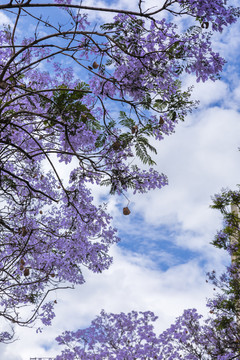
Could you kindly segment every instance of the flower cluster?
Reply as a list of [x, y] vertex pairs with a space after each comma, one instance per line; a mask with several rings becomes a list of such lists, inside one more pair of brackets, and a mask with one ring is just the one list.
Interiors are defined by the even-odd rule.
[[141, 360], [148, 359], [155, 359], [162, 360], [166, 359], [177, 360], [183, 359], [190, 360], [197, 360], [201, 359], [208, 360], [230, 360], [236, 358], [239, 348], [238, 349], [239, 334], [235, 323], [231, 323], [228, 330], [219, 328], [213, 315], [204, 321], [196, 309], [190, 309], [184, 311], [183, 315], [179, 317], [169, 328], [159, 335], [155, 334], [153, 324], [158, 318], [151, 312], [136, 312], [115, 314], [102, 312], [91, 324], [88, 328], [73, 332], [67, 331], [60, 336], [56, 338], [59, 345], [65, 345], [65, 349], [56, 358], [56, 360], [71, 360], [77, 357], [83, 360], [103, 359], [120, 360], [126, 359], [130, 360], [137, 359]]
[[212, 27], [212, 30], [222, 32], [224, 26], [228, 26], [230, 24], [236, 22], [240, 14], [240, 8], [235, 9], [231, 6], [227, 7], [227, 0], [216, 0], [212, 1], [204, 0], [199, 1], [197, 0], [178, 0], [179, 3], [188, 13], [201, 20], [203, 27], [208, 27], [207, 23], [211, 23]]

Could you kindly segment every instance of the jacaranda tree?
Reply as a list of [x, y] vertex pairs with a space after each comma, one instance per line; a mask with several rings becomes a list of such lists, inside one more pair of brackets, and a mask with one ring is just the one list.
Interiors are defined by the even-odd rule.
[[[240, 251], [240, 221], [236, 209], [240, 210], [240, 191], [234, 191], [224, 190], [221, 194], [215, 195], [213, 208], [219, 209], [224, 214], [224, 229], [218, 232], [213, 243], [217, 247], [226, 249], [232, 260], [224, 273], [219, 278], [214, 271], [208, 274], [209, 280], [215, 287], [216, 294], [213, 298], [208, 300], [209, 316], [205, 319], [194, 309], [185, 310], [182, 316], [178, 317], [175, 322], [161, 334], [157, 335], [153, 325], [157, 318], [152, 312], [139, 312], [133, 311], [127, 314], [109, 314], [104, 311], [92, 321], [91, 326], [83, 330], [67, 331], [56, 339], [59, 345], [64, 345], [65, 349], [55, 360], [98, 360], [102, 359], [121, 360], [150, 360], [154, 359], [163, 360], [176, 360], [180, 359], [193, 360], [232, 360], [240, 358], [240, 275], [239, 271]], [[229, 210], [229, 205], [233, 205], [233, 211]]]
[[[140, 193], [167, 185], [167, 177], [152, 168], [143, 171], [133, 162], [137, 156], [148, 166], [155, 165], [148, 151], [157, 152], [150, 142], [150, 138], [160, 140], [173, 132], [178, 121], [183, 119], [195, 105], [190, 98], [191, 89], [184, 89], [180, 82], [185, 73], [195, 75], [198, 81], [217, 80], [224, 65], [224, 59], [212, 49], [211, 40], [212, 32], [221, 32], [223, 28], [235, 22], [239, 16], [240, 10], [230, 6], [224, 0], [167, 0], [153, 10], [144, 10], [141, 0], [136, 12], [119, 9], [87, 7], [70, 0], [60, 0], [38, 3], [34, 0], [2, 0], [0, 6], [0, 11], [10, 19], [0, 32], [0, 245], [0, 315], [12, 324], [31, 325], [37, 317], [45, 324], [50, 324], [54, 314], [54, 301], [47, 301], [47, 295], [54, 289], [84, 283], [82, 271], [84, 266], [95, 272], [101, 272], [109, 267], [112, 260], [108, 253], [110, 245], [119, 240], [110, 223], [111, 217], [103, 206], [94, 206], [89, 184], [108, 185], [111, 193], [124, 194], [129, 188]], [[111, 22], [100, 25], [89, 23], [83, 10], [113, 13]], [[180, 32], [174, 19], [180, 16], [186, 19], [187, 26]], [[29, 315], [23, 315], [20, 308], [30, 306]], [[127, 216], [130, 212], [127, 203], [122, 213]], [[9, 334], [4, 333], [3, 340], [9, 338]]]
[[156, 334], [153, 324], [158, 318], [151, 312], [140, 312], [132, 311], [131, 313], [109, 314], [102, 311], [100, 315], [96, 317], [88, 328], [73, 332], [67, 331], [57, 338], [59, 345], [65, 345], [65, 349], [56, 358], [56, 360], [149, 360], [157, 359], [160, 360], [228, 360], [239, 359], [240, 354], [239, 343], [240, 338], [239, 333], [239, 327], [236, 322], [231, 324], [228, 329], [218, 327], [215, 319], [213, 315], [204, 320], [198, 313], [196, 309], [190, 309], [184, 311], [183, 315], [176, 319], [175, 323], [162, 333]]

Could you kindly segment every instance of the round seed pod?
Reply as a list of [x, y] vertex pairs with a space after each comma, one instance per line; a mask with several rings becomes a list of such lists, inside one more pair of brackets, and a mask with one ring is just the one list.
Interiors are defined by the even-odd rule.
[[113, 143], [112, 148], [115, 150], [119, 150], [119, 149], [121, 145], [121, 144], [117, 139], [117, 141]]
[[92, 65], [93, 68], [96, 69], [100, 66], [98, 65], [97, 62], [94, 61]]
[[0, 83], [0, 87], [1, 89], [5, 89], [9, 86], [8, 85], [5, 81], [1, 81]]
[[131, 130], [132, 134], [133, 134], [137, 133], [138, 129], [138, 126], [136, 125], [134, 126], [133, 126]]
[[24, 271], [24, 276], [29, 276], [30, 272], [29, 268], [25, 268]]
[[25, 260], [22, 258], [21, 257], [20, 264], [23, 265], [25, 264]]
[[203, 22], [201, 25], [202, 28], [208, 29], [209, 26], [209, 22]]
[[123, 214], [125, 215], [129, 215], [131, 212], [128, 207], [124, 207], [123, 210]]

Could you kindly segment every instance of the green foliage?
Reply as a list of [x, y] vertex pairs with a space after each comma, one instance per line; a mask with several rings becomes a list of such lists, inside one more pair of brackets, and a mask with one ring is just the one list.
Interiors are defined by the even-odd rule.
[[[140, 34], [139, 35], [143, 32], [144, 28], [143, 29], [144, 22], [142, 19], [138, 19], [130, 17], [129, 16], [127, 23], [124, 24], [120, 21], [116, 21], [113, 23], [106, 23], [100, 26], [100, 28], [106, 31], [111, 31], [118, 28], [118, 32], [114, 30], [114, 37], [112, 34], [112, 38], [120, 40], [124, 40], [124, 32], [127, 36], [130, 33], [134, 33], [136, 38], [136, 34]], [[120, 35], [119, 30], [123, 31], [122, 32], [122, 35]]]
[[[138, 125], [136, 123], [132, 118], [128, 117], [124, 111], [120, 111], [119, 118], [119, 123], [122, 127], [123, 132], [117, 137], [117, 140], [120, 144], [120, 148], [123, 149], [133, 145], [135, 149], [136, 155], [145, 164], [152, 165], [156, 164], [152, 159], [148, 152], [150, 151], [156, 154], [157, 152], [155, 148], [149, 143], [148, 136], [152, 136], [153, 128], [150, 123], [138, 129]], [[105, 145], [107, 140], [108, 132], [111, 133], [116, 124], [112, 119], [107, 126], [107, 131], [103, 131], [99, 136], [95, 144], [96, 147], [99, 148]], [[111, 182], [102, 181], [102, 185], [109, 185]], [[123, 131], [125, 127], [127, 131]]]
[[136, 154], [141, 160], [144, 164], [152, 165], [156, 165], [156, 164], [152, 159], [149, 154], [148, 155], [147, 149], [155, 153], [156, 154], [157, 152], [155, 148], [151, 145], [149, 144], [148, 139], [142, 136], [137, 136], [137, 138], [135, 146]]
[[109, 133], [111, 133], [116, 124], [117, 123], [113, 120], [110, 120], [107, 126], [107, 132], [105, 128], [105, 132], [103, 126], [101, 127], [103, 131], [100, 134], [97, 139], [95, 143], [95, 147], [97, 148], [101, 148], [102, 147], [106, 144], [107, 138]]
[[217, 319], [215, 320], [216, 326], [216, 330], [219, 331], [229, 328], [229, 327], [234, 320], [234, 318], [232, 317], [223, 316], [219, 319]]
[[[198, 26], [195, 25], [191, 26], [188, 28], [186, 32], [189, 36], [193, 36], [197, 35], [202, 32], [202, 28], [199, 26]], [[199, 19], [200, 23], [202, 23], [202, 19]]]
[[153, 107], [159, 110], [160, 111], [164, 111], [168, 106], [168, 102], [161, 99], [156, 99], [154, 102], [154, 103]]
[[5, 175], [4, 174], [1, 178], [2, 182], [5, 184], [6, 188], [7, 189], [12, 188], [16, 190], [17, 189], [17, 185], [9, 176]]
[[136, 125], [134, 120], [132, 118], [128, 117], [124, 111], [120, 111], [119, 119], [119, 123], [123, 126], [124, 126], [131, 130], [131, 128], [135, 125]]
[[226, 189], [222, 189], [220, 195], [217, 195], [213, 197], [213, 205], [211, 205], [211, 208], [220, 210], [220, 212], [224, 215], [225, 215], [229, 214], [229, 210], [227, 207], [232, 204], [235, 205], [240, 206], [240, 185], [237, 185], [238, 189], [237, 191], [234, 191]]
[[[136, 181], [137, 179], [138, 183], [142, 181], [139, 179], [141, 178], [136, 175], [134, 176], [130, 175], [126, 176], [123, 176], [123, 171], [119, 169], [113, 169], [112, 171], [112, 175], [110, 179], [106, 179], [102, 180], [101, 185], [104, 186], [110, 186], [110, 194], [115, 194], [117, 189], [119, 189], [119, 185], [121, 185], [121, 188], [125, 190], [128, 189], [135, 189], [136, 187]], [[137, 166], [132, 164], [131, 169], [132, 171], [137, 173], [139, 170]]]
[[222, 278], [218, 279], [214, 276], [214, 282], [223, 292], [224, 296], [217, 301], [216, 310], [217, 311], [222, 314], [226, 314], [226, 316], [221, 315], [218, 319], [218, 323], [217, 325], [219, 329], [227, 329], [229, 325], [234, 319], [239, 318], [240, 310], [240, 273], [239, 269], [240, 263], [240, 219], [237, 211], [240, 211], [240, 196], [239, 185], [238, 190], [234, 191], [226, 189], [223, 189], [220, 194], [215, 195], [213, 199], [213, 204], [211, 208], [219, 210], [223, 216], [223, 229], [219, 231], [212, 243], [215, 247], [226, 250], [231, 257], [231, 266], [228, 267], [228, 271]]
[[[149, 125], [143, 127], [138, 130], [137, 125], [133, 119], [127, 116], [125, 112], [121, 111], [119, 116], [120, 120], [119, 123], [123, 126], [130, 130], [131, 132], [120, 135], [119, 140], [122, 142], [123, 146], [127, 146], [132, 142], [135, 147], [136, 156], [140, 158], [141, 161], [145, 164], [152, 165], [156, 164], [152, 159], [148, 153], [148, 149], [149, 150], [157, 155], [157, 150], [149, 143], [148, 138], [142, 135], [151, 136], [153, 128]], [[133, 134], [132, 130], [136, 129]]]
[[184, 55], [184, 47], [178, 39], [177, 41], [172, 44], [168, 49], [167, 51], [166, 51], [168, 55], [170, 60], [174, 59], [175, 58], [182, 58]]
[[[220, 195], [216, 195], [213, 199], [213, 205], [211, 205], [211, 208], [219, 210], [222, 214], [224, 219], [224, 227], [221, 236], [216, 236], [212, 244], [218, 248], [222, 248], [229, 251], [231, 246], [231, 254], [235, 256], [237, 260], [240, 259], [240, 219], [237, 213], [231, 209], [232, 204], [240, 213], [240, 190], [232, 191], [227, 189], [223, 189]], [[233, 247], [233, 237], [234, 239], [234, 250]]]
[[[161, 93], [159, 93], [159, 97], [154, 100], [154, 102], [152, 99], [152, 107], [162, 113], [163, 113], [170, 118], [173, 122], [177, 120], [178, 119], [182, 121], [184, 121], [184, 115], [181, 109], [184, 108], [189, 110], [197, 105], [197, 102], [190, 100], [192, 87], [191, 89], [190, 87], [189, 89], [185, 91], [181, 91], [181, 82], [178, 80], [176, 80], [175, 83], [176, 90], [174, 95], [175, 96], [171, 95], [168, 101], [162, 99], [161, 97]], [[181, 72], [183, 68], [177, 68], [176, 71]]]
[[150, 109], [152, 104], [152, 100], [150, 94], [146, 93], [146, 95], [142, 102], [142, 105], [144, 109], [148, 110]]
[[88, 128], [94, 131], [101, 129], [101, 125], [95, 118], [87, 107], [82, 101], [86, 93], [88, 93], [89, 89], [88, 85], [81, 81], [74, 89], [68, 90], [67, 85], [63, 84], [56, 89], [53, 93], [53, 98], [52, 96], [51, 102], [45, 99], [42, 99], [42, 105], [46, 107], [46, 103], [50, 104], [49, 112], [51, 115], [51, 121], [46, 120], [46, 125], [51, 126], [55, 125], [59, 116], [61, 117], [61, 119], [69, 125], [76, 125], [82, 122], [86, 124]]

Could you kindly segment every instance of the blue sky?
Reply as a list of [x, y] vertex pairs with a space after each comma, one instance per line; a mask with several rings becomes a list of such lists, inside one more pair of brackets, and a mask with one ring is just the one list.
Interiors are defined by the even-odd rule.
[[[213, 248], [209, 243], [213, 238], [216, 230], [221, 228], [221, 216], [215, 211], [210, 209], [211, 196], [225, 187], [235, 189], [240, 180], [239, 154], [240, 116], [240, 66], [238, 62], [240, 55], [240, 22], [214, 38], [214, 45], [228, 61], [220, 81], [195, 84], [193, 76], [185, 76], [184, 81], [186, 85], [194, 84], [193, 98], [201, 100], [198, 109], [188, 116], [185, 122], [177, 126], [176, 133], [157, 144], [158, 154], [155, 158], [158, 170], [169, 177], [169, 185], [161, 190], [157, 190], [146, 194], [133, 196], [129, 193], [131, 213], [128, 217], [122, 215], [122, 207], [126, 205], [126, 199], [122, 197], [108, 197], [106, 188], [92, 187], [96, 203], [108, 200], [108, 211], [113, 215], [113, 223], [119, 230], [121, 243], [111, 250], [114, 260], [112, 267], [102, 274], [92, 274], [86, 271], [86, 283], [71, 291], [64, 291], [54, 295], [58, 301], [56, 316], [52, 326], [45, 329], [42, 334], [35, 334], [35, 329], [16, 329], [20, 340], [8, 346], [0, 345], [1, 360], [27, 360], [31, 357], [55, 356], [59, 351], [54, 339], [58, 334], [67, 329], [71, 330], [89, 325], [91, 321], [102, 309], [111, 312], [138, 310], [153, 310], [159, 317], [157, 327], [159, 331], [164, 330], [186, 308], [197, 308], [201, 313], [206, 314], [205, 299], [212, 294], [211, 286], [205, 283], [205, 273], [214, 269], [221, 271], [229, 260], [224, 253]], [[126, 9], [130, 6], [134, 6], [133, 2], [119, 0], [116, 7]], [[85, 4], [104, 5], [104, 1], [94, 1], [85, 0]], [[8, 20], [0, 12], [0, 25]], [[110, 15], [102, 14], [104, 21], [108, 20]], [[93, 22], [96, 14], [91, 13], [90, 17]], [[148, 1], [148, 6], [154, 5], [154, 1]]]

